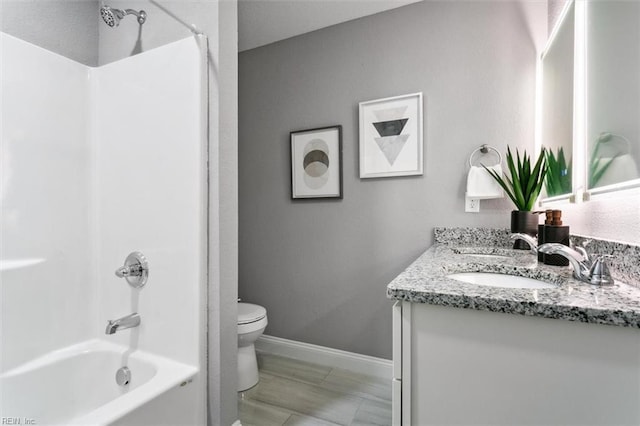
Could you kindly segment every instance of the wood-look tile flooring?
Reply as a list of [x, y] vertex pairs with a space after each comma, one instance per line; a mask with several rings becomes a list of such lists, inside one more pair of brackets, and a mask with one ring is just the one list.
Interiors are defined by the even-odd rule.
[[238, 393], [238, 407], [240, 420], [243, 426], [340, 425], [348, 426], [363, 425], [372, 426], [376, 425], [387, 426], [391, 425], [391, 380], [378, 378], [274, 355], [258, 353], [260, 380], [256, 386], [244, 392]]

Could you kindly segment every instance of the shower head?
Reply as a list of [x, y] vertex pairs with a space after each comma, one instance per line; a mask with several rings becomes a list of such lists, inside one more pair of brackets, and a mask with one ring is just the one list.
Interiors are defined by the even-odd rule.
[[108, 26], [113, 27], [118, 26], [121, 19], [130, 14], [135, 15], [137, 18], [138, 23], [142, 25], [146, 20], [146, 12], [143, 10], [137, 11], [130, 9], [122, 10], [105, 5], [100, 8], [101, 17]]

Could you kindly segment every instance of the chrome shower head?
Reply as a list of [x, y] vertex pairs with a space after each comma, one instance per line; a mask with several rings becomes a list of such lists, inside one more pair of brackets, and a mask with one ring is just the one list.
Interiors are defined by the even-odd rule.
[[113, 27], [117, 27], [121, 19], [130, 14], [136, 16], [139, 24], [144, 24], [146, 20], [146, 12], [143, 10], [137, 11], [130, 9], [122, 10], [105, 5], [100, 8], [101, 17], [108, 26]]

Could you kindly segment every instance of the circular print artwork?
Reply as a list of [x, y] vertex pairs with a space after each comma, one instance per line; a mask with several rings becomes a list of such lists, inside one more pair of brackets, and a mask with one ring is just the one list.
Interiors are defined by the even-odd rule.
[[306, 144], [303, 153], [303, 158], [304, 180], [306, 185], [312, 189], [318, 189], [325, 186], [329, 179], [329, 148], [327, 143], [321, 139], [313, 139]]

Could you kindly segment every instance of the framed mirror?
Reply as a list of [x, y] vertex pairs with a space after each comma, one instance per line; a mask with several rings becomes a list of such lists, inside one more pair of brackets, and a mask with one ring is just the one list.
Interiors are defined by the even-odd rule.
[[590, 193], [607, 192], [640, 184], [640, 2], [620, 0], [591, 0], [586, 2], [586, 44], [587, 48], [586, 65], [586, 154], [587, 168], [586, 187]]
[[574, 128], [574, 56], [575, 6], [572, 1], [565, 9], [551, 35], [546, 48], [541, 57], [542, 81], [542, 111], [540, 133], [541, 145], [547, 149], [547, 158], [548, 172], [544, 187], [546, 198], [567, 198], [573, 193], [572, 180], [572, 175]]
[[640, 2], [623, 0], [586, 0], [568, 2], [550, 37], [541, 59], [541, 103], [539, 143], [547, 149], [549, 171], [545, 187], [546, 195], [542, 203], [567, 199], [573, 201], [587, 200], [599, 193], [611, 192], [640, 186], [640, 44]]

